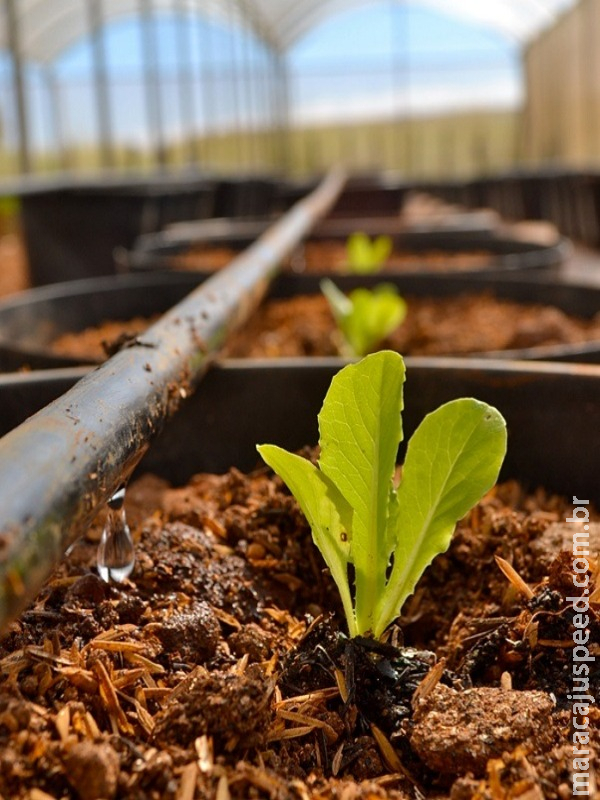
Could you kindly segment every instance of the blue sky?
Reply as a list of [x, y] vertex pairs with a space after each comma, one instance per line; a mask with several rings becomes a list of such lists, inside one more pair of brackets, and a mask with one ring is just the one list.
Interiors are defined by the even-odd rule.
[[[498, 33], [417, 4], [393, 5], [384, 1], [331, 17], [297, 43], [289, 54], [292, 102], [295, 120], [302, 121], [429, 113], [459, 108], [516, 106], [521, 98], [520, 57], [516, 45]], [[233, 120], [253, 113], [238, 95], [235, 110], [228, 71], [232, 50], [259, 67], [265, 56], [258, 44], [243, 45], [242, 38], [223, 26], [199, 18], [192, 26], [185, 22], [190, 48], [194, 117], [197, 127], [226, 128]], [[125, 19], [110, 24], [105, 38], [111, 75], [113, 125], [117, 136], [135, 146], [147, 140], [147, 120], [142, 75], [143, 61], [140, 28], [137, 20]], [[91, 48], [87, 39], [70, 48], [56, 63], [56, 74], [61, 85], [60, 114], [63, 136], [69, 141], [94, 138], [96, 127], [91, 78], [92, 74]], [[159, 15], [157, 58], [163, 74], [162, 94], [167, 134], [174, 137], [182, 133], [184, 121], [176, 85], [182, 20], [172, 15]], [[29, 73], [31, 90], [30, 112], [36, 131], [36, 141], [50, 143], [53, 135], [52, 111], [41, 73], [34, 68]], [[8, 136], [11, 128], [11, 109], [0, 107]], [[0, 80], [10, 72], [0, 58]], [[200, 81], [210, 67], [208, 90]], [[260, 91], [258, 77], [254, 97]]]

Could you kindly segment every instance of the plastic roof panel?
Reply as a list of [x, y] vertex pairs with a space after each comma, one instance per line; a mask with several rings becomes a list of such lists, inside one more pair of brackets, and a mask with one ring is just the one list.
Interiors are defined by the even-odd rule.
[[[223, 21], [247, 26], [268, 43], [283, 51], [287, 50], [317, 25], [338, 12], [357, 7], [377, 4], [377, 0], [182, 0], [177, 7], [188, 11], [219, 18]], [[13, 0], [18, 16], [22, 57], [39, 62], [51, 62], [73, 43], [89, 34], [88, 0]], [[576, 0], [409, 0], [500, 31], [508, 37], [524, 44], [547, 26], [563, 11], [575, 5]], [[139, 0], [102, 0], [101, 6], [105, 19], [109, 21], [141, 12]], [[174, 11], [174, 0], [151, 0], [156, 11]], [[0, 47], [7, 48], [6, 14], [0, 18]], [[407, 0], [395, 0], [400, 6]]]
[[[575, 5], [576, 0], [409, 0], [414, 3], [431, 7], [450, 15], [459, 17], [498, 30], [514, 40], [525, 43], [545, 27], [551, 24], [562, 11]], [[267, 19], [284, 49], [288, 49], [320, 22], [342, 10], [377, 4], [377, 0], [250, 0], [263, 18]], [[396, 0], [397, 5], [404, 5], [407, 0]]]

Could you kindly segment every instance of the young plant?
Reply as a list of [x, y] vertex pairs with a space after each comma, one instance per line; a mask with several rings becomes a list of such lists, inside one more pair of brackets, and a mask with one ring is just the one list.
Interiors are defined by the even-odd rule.
[[[456, 524], [495, 482], [506, 451], [506, 425], [498, 410], [469, 397], [447, 403], [425, 417], [409, 442], [398, 488], [393, 483], [398, 445], [402, 437], [403, 384], [406, 373], [401, 355], [383, 350], [343, 369], [333, 379], [319, 415], [320, 449], [318, 465], [273, 445], [257, 446], [262, 458], [283, 479], [296, 498], [311, 527], [313, 537], [340, 591], [350, 636], [370, 635], [378, 639], [398, 614], [422, 574], [434, 557], [448, 548]], [[351, 587], [349, 569], [354, 577]]]
[[406, 301], [398, 294], [396, 287], [391, 284], [380, 284], [372, 290], [361, 288], [355, 289], [347, 296], [329, 279], [323, 279], [320, 284], [321, 289], [328, 301], [333, 315], [344, 342], [343, 355], [362, 357], [375, 348], [402, 323], [406, 315], [407, 309]]
[[363, 232], [357, 232], [350, 235], [346, 244], [347, 266], [348, 270], [356, 274], [372, 274], [380, 271], [391, 254], [393, 246], [391, 236], [380, 235], [372, 240]]

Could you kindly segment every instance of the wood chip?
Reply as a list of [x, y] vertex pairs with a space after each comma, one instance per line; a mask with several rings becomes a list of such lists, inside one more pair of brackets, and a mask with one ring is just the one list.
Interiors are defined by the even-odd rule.
[[134, 703], [138, 719], [142, 727], [147, 735], [152, 735], [155, 725], [153, 718], [149, 712], [136, 700]]
[[88, 711], [86, 711], [84, 719], [89, 734], [89, 738], [96, 739], [100, 738], [100, 730], [98, 725], [95, 719], [92, 714]]
[[129, 635], [138, 630], [137, 626], [133, 624], [122, 624], [114, 627], [97, 635], [89, 644], [96, 641], [116, 640]]
[[124, 656], [126, 660], [133, 664], [139, 665], [145, 668], [150, 674], [160, 674], [165, 673], [166, 670], [160, 665], [153, 662], [141, 655], [137, 652], [125, 651]]
[[42, 790], [37, 788], [33, 788], [30, 793], [28, 800], [57, 800], [54, 796], [49, 794]]
[[98, 690], [98, 683], [91, 671], [85, 670], [77, 666], [65, 667], [60, 670], [60, 675], [69, 681], [73, 685], [82, 691], [95, 696]]
[[339, 746], [335, 753], [331, 763], [331, 770], [333, 777], [337, 776], [341, 767], [343, 755], [344, 745], [343, 741]]
[[213, 606], [211, 606], [211, 609], [217, 619], [221, 622], [237, 630], [241, 630], [242, 626], [240, 622], [236, 618], [224, 611]]
[[151, 700], [155, 701], [161, 704], [171, 695], [173, 690], [168, 688], [156, 687], [143, 688], [143, 694], [146, 700], [146, 701]]
[[277, 713], [278, 717], [285, 720], [298, 723], [305, 726], [311, 726], [313, 729], [318, 728], [324, 731], [328, 744], [332, 744], [336, 742], [339, 737], [336, 731], [327, 723], [322, 720], [299, 713], [280, 709]]
[[233, 667], [232, 672], [241, 675], [245, 673], [249, 662], [249, 656], [246, 652], [240, 659]]
[[144, 668], [133, 668], [135, 669], [119, 670], [113, 677], [113, 684], [116, 689], [122, 690], [132, 685], [147, 672]]
[[62, 744], [65, 745], [69, 738], [69, 734], [71, 726], [70, 713], [69, 705], [67, 704], [60, 709], [57, 713], [54, 720], [57, 731]]
[[75, 666], [70, 659], [60, 656], [55, 656], [52, 652], [48, 652], [43, 648], [32, 646], [27, 646], [24, 650], [26, 656], [29, 656], [31, 659], [44, 662], [58, 667], [61, 666]]
[[127, 734], [133, 734], [134, 730], [119, 703], [116, 691], [113, 685], [106, 669], [101, 661], [94, 662], [94, 671], [99, 681], [99, 694], [111, 719], [116, 723], [118, 730]]
[[90, 649], [101, 650], [108, 652], [123, 653], [139, 653], [145, 650], [146, 646], [142, 643], [125, 641], [111, 640], [105, 641], [91, 640], [88, 645]]
[[226, 775], [222, 775], [219, 780], [215, 797], [215, 800], [230, 800], [231, 797], [229, 789], [229, 784], [228, 779]]
[[500, 680], [500, 686], [503, 690], [507, 691], [511, 691], [513, 687], [512, 682], [512, 675], [508, 672], [502, 672]]
[[214, 757], [213, 740], [205, 734], [195, 740], [194, 744], [198, 759], [198, 766], [201, 772], [208, 775], [212, 773], [214, 766]]
[[305, 726], [303, 727], [292, 728], [271, 732], [267, 737], [268, 742], [280, 741], [305, 736], [315, 731], [314, 726]]
[[277, 708], [284, 708], [288, 706], [295, 707], [308, 703], [312, 704], [316, 703], [320, 703], [338, 696], [339, 691], [336, 687], [332, 687], [313, 692], [284, 699], [274, 705]]
[[344, 703], [348, 703], [349, 695], [346, 682], [344, 673], [339, 668], [335, 668], [334, 673], [337, 685], [338, 690], [341, 698]]
[[229, 781], [230, 785], [236, 783], [246, 781], [254, 786], [267, 792], [273, 797], [284, 797], [288, 796], [287, 783], [273, 774], [257, 768], [244, 762], [239, 762], [236, 766], [236, 771], [234, 775], [230, 776]]
[[416, 710], [420, 704], [424, 702], [438, 684], [443, 674], [446, 664], [446, 660], [442, 658], [434, 665], [420, 682], [412, 696], [411, 703], [413, 710]]
[[533, 591], [525, 582], [510, 563], [499, 556], [495, 556], [495, 560], [498, 566], [508, 580], [517, 592], [523, 595], [527, 600], [531, 600], [535, 596]]
[[196, 762], [190, 762], [182, 771], [180, 783], [176, 795], [176, 800], [194, 800], [196, 789], [198, 773], [198, 767]]
[[387, 768], [392, 770], [394, 772], [403, 772], [403, 766], [397, 753], [383, 732], [378, 727], [371, 723], [370, 728]]

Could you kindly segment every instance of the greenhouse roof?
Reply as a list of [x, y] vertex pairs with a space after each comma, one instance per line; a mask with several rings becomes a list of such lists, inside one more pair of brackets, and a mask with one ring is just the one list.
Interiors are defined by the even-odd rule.
[[[352, 8], [374, 4], [375, 0], [229, 0], [147, 0], [156, 11], [179, 11], [211, 15], [231, 24], [249, 26], [260, 37], [281, 51], [286, 51], [321, 22], [339, 12]], [[11, 0], [4, 5], [15, 9], [21, 54], [24, 58], [40, 62], [51, 62], [72, 44], [89, 33], [93, 9], [107, 21], [138, 14], [143, 4], [138, 0]], [[497, 30], [520, 43], [525, 43], [550, 24], [562, 11], [574, 6], [577, 0], [410, 0]], [[6, 14], [0, 19], [0, 47], [8, 48], [10, 40], [7, 21], [10, 15]]]

